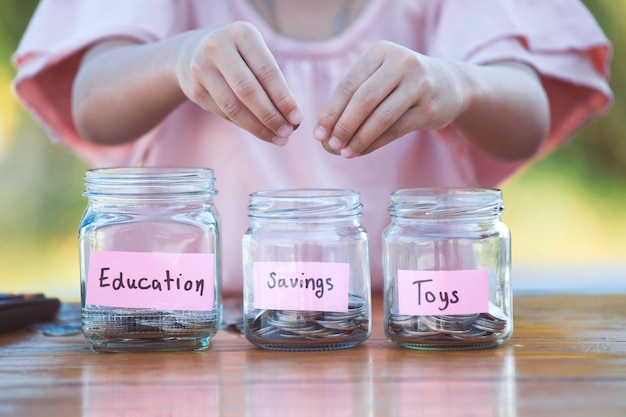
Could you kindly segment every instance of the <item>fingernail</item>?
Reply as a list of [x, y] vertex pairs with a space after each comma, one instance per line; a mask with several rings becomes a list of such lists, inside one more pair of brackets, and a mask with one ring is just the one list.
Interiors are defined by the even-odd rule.
[[298, 125], [302, 122], [303, 118], [303, 113], [299, 110], [294, 110], [288, 115], [288, 119], [292, 125]]
[[280, 127], [277, 132], [277, 135], [284, 138], [288, 137], [293, 131], [293, 127], [290, 125], [284, 125]]
[[340, 153], [343, 158], [351, 159], [354, 155], [354, 153], [350, 147], [346, 147], [342, 149]]
[[335, 137], [331, 137], [328, 142], [329, 146], [333, 149], [338, 150], [341, 148], [341, 141]]
[[319, 141], [323, 141], [327, 138], [327, 134], [325, 129], [323, 127], [319, 126], [314, 130], [313, 134], [314, 138]]
[[287, 144], [289, 138], [277, 136], [272, 139], [272, 143], [273, 143], [278, 146], [283, 146]]

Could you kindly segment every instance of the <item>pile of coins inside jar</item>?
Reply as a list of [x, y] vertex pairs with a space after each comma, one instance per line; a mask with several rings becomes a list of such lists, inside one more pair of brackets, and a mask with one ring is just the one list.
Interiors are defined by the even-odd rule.
[[491, 340], [499, 334], [507, 329], [507, 321], [504, 315], [495, 313], [481, 313], [461, 315], [432, 315], [428, 316], [398, 315], [389, 315], [387, 326], [388, 332], [396, 338], [408, 343], [433, 343], [451, 341], [457, 342], [462, 341], [468, 344], [481, 343]]
[[120, 309], [113, 310], [84, 309], [83, 315], [88, 312], [90, 320], [85, 327], [85, 333], [96, 332], [105, 334], [109, 337], [126, 337], [130, 334], [139, 335], [171, 334], [173, 337], [206, 332], [211, 330], [216, 331], [218, 323], [218, 316], [216, 312], [185, 311], [160, 311], [136, 309]]
[[366, 310], [366, 303], [362, 298], [351, 295], [347, 312], [302, 311], [288, 310], [257, 310], [248, 316], [248, 328], [249, 336], [253, 338], [278, 340], [285, 339], [299, 342], [316, 341], [322, 338], [331, 338], [354, 337], [368, 332], [369, 326], [368, 312]]

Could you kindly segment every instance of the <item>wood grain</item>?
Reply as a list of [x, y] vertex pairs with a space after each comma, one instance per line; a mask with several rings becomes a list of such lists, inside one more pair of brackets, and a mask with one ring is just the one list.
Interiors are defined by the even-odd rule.
[[208, 351], [197, 353], [159, 353], [97, 354], [92, 352], [82, 336], [51, 337], [23, 330], [0, 336], [0, 415], [15, 416], [415, 416], [626, 416], [626, 295], [614, 296], [521, 296], [515, 298], [514, 337], [500, 348], [457, 352], [419, 352], [401, 348], [387, 341], [383, 335], [381, 298], [375, 298], [373, 335], [357, 348], [325, 352], [273, 352], [255, 348], [236, 332], [220, 331]]

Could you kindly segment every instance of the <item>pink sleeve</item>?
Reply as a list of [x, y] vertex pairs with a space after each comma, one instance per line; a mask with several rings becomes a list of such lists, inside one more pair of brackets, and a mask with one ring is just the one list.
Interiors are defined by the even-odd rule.
[[[106, 38], [123, 37], [145, 42], [154, 41], [184, 30], [185, 14], [180, 12], [181, 4], [170, 0], [96, 1], [72, 0], [43, 0], [38, 7], [13, 57], [13, 61], [18, 71], [14, 83], [14, 90], [23, 104], [48, 132], [52, 139], [68, 146], [88, 162], [94, 165], [116, 165], [128, 161], [146, 144], [144, 139], [132, 144], [112, 147], [95, 145], [86, 141], [77, 134], [71, 115], [71, 92], [72, 84], [84, 51], [92, 44]], [[179, 9], [174, 14], [174, 7]]]
[[[611, 57], [611, 45], [587, 9], [577, 0], [499, 0], [495, 2], [467, 0], [470, 6], [461, 8], [455, 7], [454, 2], [447, 2], [438, 16], [438, 30], [430, 54], [481, 64], [505, 60], [521, 61], [530, 64], [538, 73], [549, 97], [551, 116], [551, 125], [549, 135], [533, 159], [543, 156], [567, 140], [577, 130], [606, 112], [612, 103], [612, 94], [607, 82]], [[528, 163], [530, 160], [511, 162], [496, 161], [476, 151], [471, 151], [478, 183], [493, 187]], [[467, 26], [467, 20], [481, 23], [475, 27]], [[444, 137], [452, 132], [442, 131]], [[485, 20], [484, 16], [494, 16]]]

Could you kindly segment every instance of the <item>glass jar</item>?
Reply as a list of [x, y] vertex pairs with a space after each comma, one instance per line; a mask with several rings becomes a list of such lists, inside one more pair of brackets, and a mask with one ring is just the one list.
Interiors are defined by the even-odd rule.
[[250, 196], [249, 214], [250, 226], [243, 239], [244, 293], [244, 330], [246, 338], [253, 344], [266, 349], [283, 350], [327, 350], [353, 347], [368, 338], [371, 330], [370, 278], [367, 234], [360, 224], [361, 206], [359, 193], [351, 190], [321, 189], [295, 189], [257, 192]]
[[139, 351], [146, 350], [169, 351], [206, 349], [221, 320], [221, 299], [218, 215], [213, 202], [214, 178], [212, 169], [196, 168], [111, 168], [86, 171], [85, 182], [88, 205], [83, 217], [79, 232], [81, 277], [82, 331], [95, 351]]
[[429, 350], [453, 350], [486, 348], [500, 345], [510, 338], [513, 330], [512, 313], [512, 292], [510, 282], [511, 255], [509, 228], [500, 220], [504, 208], [501, 191], [497, 189], [435, 188], [431, 189], [402, 189], [391, 194], [391, 223], [383, 233], [383, 257], [385, 332], [388, 339], [406, 348]]

